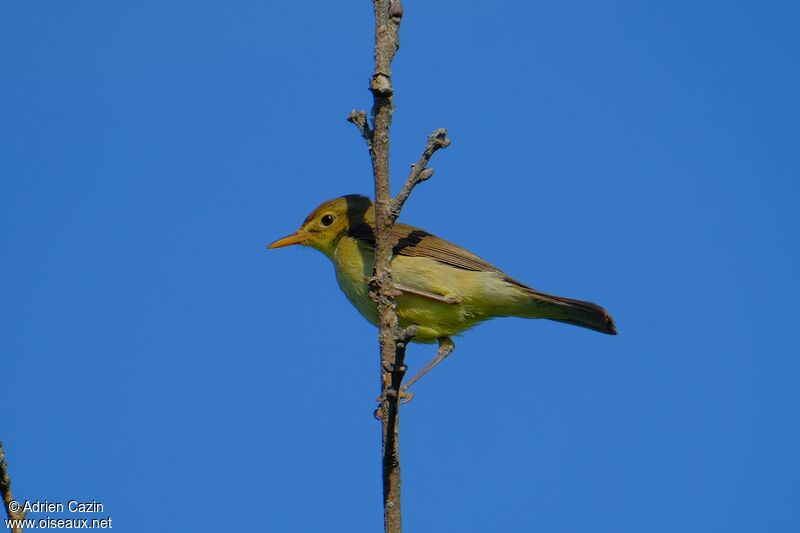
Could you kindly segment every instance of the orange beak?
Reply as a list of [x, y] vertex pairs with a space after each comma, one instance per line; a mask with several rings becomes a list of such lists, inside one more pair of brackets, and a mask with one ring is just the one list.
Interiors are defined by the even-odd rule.
[[299, 231], [290, 235], [277, 240], [273, 242], [267, 246], [268, 249], [272, 249], [294, 245], [300, 244], [304, 244], [306, 242], [307, 234], [304, 232]]

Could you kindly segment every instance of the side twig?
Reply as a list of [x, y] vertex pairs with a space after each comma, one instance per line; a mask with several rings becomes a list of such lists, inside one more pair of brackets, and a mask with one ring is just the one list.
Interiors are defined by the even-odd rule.
[[360, 110], [352, 110], [350, 114], [348, 115], [347, 120], [355, 125], [359, 130], [366, 143], [369, 150], [372, 148], [372, 135], [373, 133], [367, 120], [367, 115], [366, 111]]
[[[5, 459], [5, 453], [2, 442], [0, 442], [0, 493], [2, 497], [7, 516], [11, 520], [24, 520], [25, 516], [25, 512], [21, 510], [12, 510], [12, 503], [13, 499], [11, 489], [11, 480], [8, 472], [8, 468]], [[20, 527], [11, 527], [12, 533], [22, 533], [24, 528]]]
[[401, 190], [392, 202], [391, 209], [391, 215], [394, 221], [398, 218], [402, 208], [415, 186], [430, 178], [435, 171], [427, 166], [433, 154], [441, 148], [445, 148], [450, 145], [451, 141], [447, 136], [447, 130], [444, 128], [439, 128], [428, 137], [426, 146], [419, 160], [415, 163], [411, 165], [411, 170]]

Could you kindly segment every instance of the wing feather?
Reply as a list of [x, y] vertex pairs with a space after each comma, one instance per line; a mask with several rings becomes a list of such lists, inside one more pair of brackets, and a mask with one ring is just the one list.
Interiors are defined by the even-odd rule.
[[[502, 271], [490, 263], [463, 248], [416, 227], [400, 223], [396, 223], [393, 228], [394, 255], [410, 257], [423, 257], [433, 259], [443, 264], [466, 270], [480, 272], [493, 272], [503, 275]], [[350, 226], [349, 235], [374, 248], [375, 242], [373, 229], [366, 222]]]
[[418, 228], [404, 224], [397, 223], [393, 228], [393, 236], [395, 243], [393, 253], [397, 255], [412, 257], [427, 257], [448, 265], [465, 270], [502, 273], [498, 268], [467, 250]]

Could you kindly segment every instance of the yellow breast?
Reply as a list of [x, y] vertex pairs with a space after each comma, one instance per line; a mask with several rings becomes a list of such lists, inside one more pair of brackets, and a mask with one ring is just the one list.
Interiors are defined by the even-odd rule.
[[[450, 304], [422, 296], [407, 293], [397, 297], [397, 313], [402, 327], [414, 324], [419, 327], [415, 342], [435, 342], [439, 337], [456, 335], [482, 321], [497, 315], [490, 301], [496, 300], [495, 293], [501, 279], [496, 273], [467, 271], [443, 264], [431, 258], [419, 257], [395, 256], [392, 262], [392, 274], [396, 284], [445, 297], [456, 296], [460, 303]], [[368, 321], [377, 326], [377, 314], [374, 302], [369, 295], [368, 281], [372, 275], [374, 266], [374, 255], [371, 249], [353, 238], [343, 237], [337, 246], [332, 257], [336, 270], [337, 281], [348, 299]]]

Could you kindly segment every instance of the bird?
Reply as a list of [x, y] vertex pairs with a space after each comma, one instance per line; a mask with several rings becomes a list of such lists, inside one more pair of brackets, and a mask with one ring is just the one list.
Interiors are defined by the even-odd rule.
[[[415, 326], [416, 332], [411, 341], [419, 343], [439, 343], [437, 355], [402, 387], [403, 392], [454, 351], [455, 345], [452, 338], [482, 322], [497, 317], [543, 318], [586, 328], [606, 334], [617, 335], [617, 330], [613, 319], [604, 308], [590, 302], [548, 294], [534, 289], [511, 277], [494, 265], [465, 249], [419, 228], [396, 222], [392, 227], [392, 278], [396, 291], [396, 310], [400, 328]], [[378, 325], [378, 317], [370, 286], [375, 260], [375, 208], [371, 199], [362, 195], [350, 194], [323, 202], [307, 216], [298, 230], [269, 244], [268, 249], [297, 245], [311, 247], [321, 252], [333, 262], [337, 281], [350, 303], [373, 325]]]

